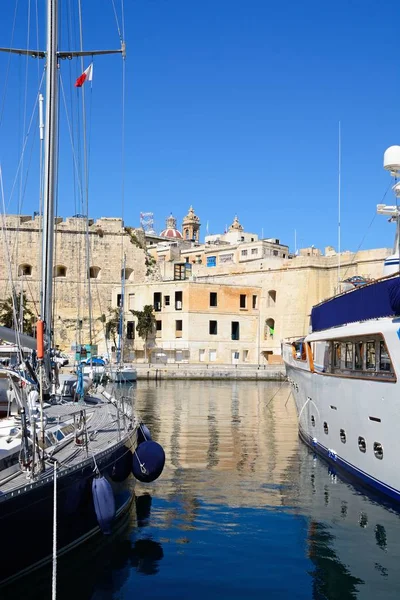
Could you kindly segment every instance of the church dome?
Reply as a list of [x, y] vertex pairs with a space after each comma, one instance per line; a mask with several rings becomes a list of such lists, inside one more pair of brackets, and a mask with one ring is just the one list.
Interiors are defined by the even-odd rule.
[[164, 237], [170, 239], [182, 239], [182, 235], [180, 231], [176, 228], [176, 220], [171, 214], [166, 220], [166, 227], [160, 234], [161, 237]]

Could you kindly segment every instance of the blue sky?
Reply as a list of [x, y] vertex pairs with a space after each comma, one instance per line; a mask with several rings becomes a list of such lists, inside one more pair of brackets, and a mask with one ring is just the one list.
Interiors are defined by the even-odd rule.
[[[126, 224], [138, 226], [140, 211], [153, 211], [157, 230], [163, 229], [165, 218], [172, 212], [180, 222], [192, 203], [201, 220], [203, 237], [208, 222], [209, 233], [221, 232], [237, 213], [246, 230], [268, 237], [277, 237], [293, 249], [296, 229], [298, 246], [337, 246], [338, 146], [338, 121], [342, 129], [342, 249], [372, 248], [393, 245], [394, 229], [383, 216], [374, 218], [377, 203], [381, 202], [391, 178], [382, 169], [383, 151], [400, 140], [400, 63], [397, 42], [400, 12], [396, 2], [388, 0], [380, 7], [376, 1], [339, 1], [329, 4], [314, 0], [278, 2], [258, 0], [125, 0], [126, 60], [125, 194], [124, 217]], [[117, 57], [97, 57], [94, 64], [93, 89], [86, 94], [90, 112], [90, 216], [121, 216], [121, 60]], [[10, 191], [21, 147], [26, 59], [12, 56], [3, 120], [0, 130], [0, 156], [7, 195]], [[84, 47], [89, 48], [119, 47], [111, 0], [84, 0]], [[62, 115], [60, 186], [58, 214], [66, 216], [79, 212], [74, 198], [72, 159]], [[38, 208], [37, 159], [38, 142], [32, 141], [33, 156], [21, 212], [30, 214]], [[9, 46], [14, 7], [11, 0], [1, 7], [0, 46]], [[79, 94], [71, 83], [81, 70], [77, 61], [64, 61], [61, 68], [66, 93], [76, 100]], [[20, 0], [14, 46], [26, 46], [28, 3]], [[38, 77], [37, 61], [30, 61], [28, 77], [31, 93], [26, 106], [31, 111]], [[9, 56], [0, 56], [0, 90], [2, 94]], [[67, 12], [63, 8], [62, 49], [67, 47]], [[10, 213], [18, 211], [16, 195], [9, 206]], [[38, 0], [40, 15], [44, 15], [44, 0]], [[41, 46], [44, 42], [43, 18], [40, 23]], [[35, 35], [35, 18], [31, 16], [31, 35]], [[394, 203], [390, 192], [385, 201]]]

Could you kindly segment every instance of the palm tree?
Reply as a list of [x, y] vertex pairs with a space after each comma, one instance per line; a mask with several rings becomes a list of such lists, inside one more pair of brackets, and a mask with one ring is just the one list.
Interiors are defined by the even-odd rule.
[[154, 330], [156, 320], [154, 314], [152, 305], [145, 305], [142, 311], [133, 310], [129, 311], [137, 318], [137, 322], [136, 329], [138, 334], [144, 341], [144, 357], [146, 362], [147, 354], [147, 341], [149, 336]]
[[[14, 299], [16, 310], [18, 323], [23, 332], [29, 335], [33, 335], [33, 325], [35, 318], [34, 314], [27, 304], [27, 298], [25, 293], [19, 293]], [[13, 297], [10, 296], [0, 303], [0, 324], [8, 328], [15, 329], [13, 301]], [[21, 324], [19, 316], [22, 312], [22, 322]]]

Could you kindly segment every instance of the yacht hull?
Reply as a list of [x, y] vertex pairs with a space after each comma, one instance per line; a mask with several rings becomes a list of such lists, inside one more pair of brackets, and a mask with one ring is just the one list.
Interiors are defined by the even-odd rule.
[[[299, 435], [313, 450], [353, 478], [395, 501], [400, 503], [400, 471], [399, 467], [400, 441], [398, 434], [398, 425], [400, 418], [400, 408], [398, 400], [398, 383], [379, 381], [371, 381], [359, 379], [345, 379], [313, 372], [305, 368], [299, 368], [286, 356], [285, 364], [288, 378], [296, 405], [299, 423]], [[374, 452], [377, 443], [383, 450], [381, 457]], [[365, 450], [360, 448], [360, 439], [365, 440]]]
[[[5, 585], [52, 560], [53, 536], [54, 483], [53, 477], [49, 477], [38, 485], [33, 485], [27, 480], [26, 486], [15, 491], [13, 497], [2, 500], [0, 495], [0, 528], [3, 540], [11, 540], [0, 562], [0, 585]], [[98, 534], [102, 535], [95, 513], [92, 492], [92, 483], [94, 475], [93, 461], [89, 460], [62, 474], [57, 480], [57, 556], [64, 554]], [[114, 453], [117, 448], [114, 444], [113, 449], [96, 458], [96, 462], [101, 475], [106, 475], [112, 486], [116, 508], [116, 520], [129, 509], [133, 496], [133, 476], [129, 475], [125, 481], [118, 483], [111, 480], [109, 475], [116, 462]], [[136, 431], [132, 429], [132, 434], [123, 441], [122, 445], [128, 451], [133, 451], [136, 443]]]

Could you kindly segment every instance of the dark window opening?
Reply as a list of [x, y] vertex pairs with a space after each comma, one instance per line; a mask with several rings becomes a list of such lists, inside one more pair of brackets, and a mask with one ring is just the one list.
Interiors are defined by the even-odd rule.
[[171, 296], [168, 295], [164, 296], [164, 304], [165, 306], [169, 306], [170, 304], [170, 297]]
[[161, 293], [159, 292], [155, 292], [157, 293], [154, 293], [153, 301], [154, 311], [157, 312], [161, 311]]
[[131, 340], [135, 339], [135, 323], [132, 321], [128, 321], [127, 324], [127, 330], [126, 335], [127, 339]]
[[182, 324], [182, 320], [176, 320], [175, 323], [175, 337], [179, 338], [182, 337], [182, 331], [183, 327]]
[[217, 321], [214, 320], [210, 320], [209, 323], [209, 334], [212, 335], [217, 335]]
[[210, 292], [210, 307], [217, 307], [217, 293], [215, 292]]
[[246, 309], [246, 295], [244, 294], [240, 294], [240, 308], [244, 309], [245, 307]]
[[234, 340], [239, 340], [239, 322], [232, 322], [231, 325], [231, 339]]
[[182, 293], [180, 290], [179, 292], [175, 292], [175, 310], [182, 310]]

